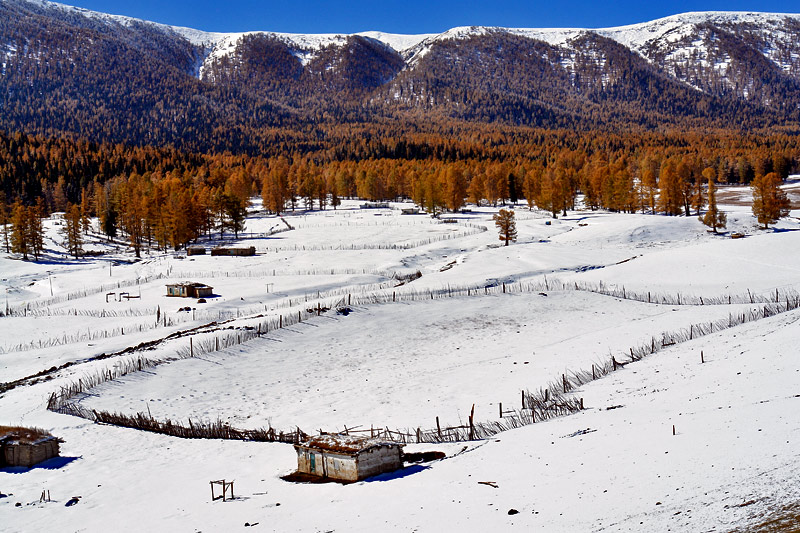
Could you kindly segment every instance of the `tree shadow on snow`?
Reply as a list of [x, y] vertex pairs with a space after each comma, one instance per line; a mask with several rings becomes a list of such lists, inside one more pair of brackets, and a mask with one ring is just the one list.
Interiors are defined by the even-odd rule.
[[30, 467], [23, 467], [19, 466], [15, 467], [8, 466], [0, 468], [0, 472], [6, 473], [19, 474], [28, 472], [32, 470], [42, 469], [43, 470], [59, 470], [80, 458], [78, 457], [54, 457]]

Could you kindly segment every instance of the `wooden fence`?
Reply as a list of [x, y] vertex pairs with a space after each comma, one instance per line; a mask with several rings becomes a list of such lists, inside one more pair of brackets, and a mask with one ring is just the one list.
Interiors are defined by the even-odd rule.
[[[573, 391], [582, 385], [624, 368], [624, 366], [675, 344], [796, 309], [800, 306], [800, 296], [775, 293], [775, 302], [766, 303], [740, 313], [730, 313], [728, 318], [691, 325], [687, 328], [651, 337], [649, 342], [629, 349], [626, 353], [611, 356], [609, 360], [593, 364], [591, 368], [567, 372], [544, 388], [521, 392], [521, 407], [504, 411], [500, 403], [500, 420], [474, 422], [474, 405], [467, 425], [441, 425], [437, 416], [436, 428], [397, 430], [369, 428], [372, 436], [403, 443], [418, 442], [455, 442], [489, 438], [500, 432], [576, 412], [584, 408], [583, 400], [573, 396]], [[53, 411], [98, 421], [98, 412], [84, 409], [75, 399], [98, 385], [128, 374], [177, 360], [217, 351], [257, 338], [269, 332], [296, 324], [328, 310], [317, 301], [317, 307], [298, 311], [296, 315], [273, 317], [245, 329], [228, 330], [196, 343], [190, 336], [188, 346], [179, 349], [173, 358], [149, 359], [142, 356], [83, 377], [64, 386], [50, 396], [47, 408]], [[185, 427], [171, 421], [159, 422], [140, 413], [132, 416], [102, 412], [103, 422], [119, 421], [122, 425], [150, 431], [165, 432], [175, 436], [187, 435]], [[357, 303], [379, 303], [406, 301], [410, 298], [423, 299], [464, 295], [459, 291], [446, 290], [424, 293], [403, 293], [403, 300], [398, 300], [396, 293], [369, 296], [369, 302]], [[230, 435], [247, 435], [247, 430], [228, 429]], [[345, 432], [363, 433], [366, 437], [367, 429], [345, 428]], [[507, 293], [508, 287], [492, 287], [492, 295], [501, 290]], [[622, 290], [623, 296], [635, 300], [636, 294]], [[211, 423], [211, 429], [203, 430], [208, 434], [226, 434], [215, 430]], [[351, 295], [346, 298], [347, 305], [353, 305]], [[345, 306], [345, 298], [338, 305]], [[536, 286], [529, 285], [527, 291]], [[607, 296], [617, 296], [613, 292]], [[189, 434], [193, 430], [190, 423]]]

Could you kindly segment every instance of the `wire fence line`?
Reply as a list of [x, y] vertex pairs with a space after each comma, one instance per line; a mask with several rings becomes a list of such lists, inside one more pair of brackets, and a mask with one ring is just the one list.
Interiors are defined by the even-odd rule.
[[[727, 319], [692, 324], [687, 328], [654, 336], [649, 341], [594, 364], [590, 368], [567, 372], [540, 389], [522, 391], [520, 408], [505, 410], [500, 403], [499, 420], [474, 422], [474, 407], [466, 424], [441, 425], [437, 416], [435, 428], [398, 429], [370, 426], [370, 435], [402, 443], [419, 442], [456, 442], [489, 438], [500, 432], [584, 410], [584, 399], [575, 397], [574, 392], [582, 385], [601, 378], [645, 357], [671, 346], [733, 327], [797, 309], [800, 305], [800, 296], [776, 293], [775, 301], [763, 302], [743, 312], [730, 313]], [[181, 436], [220, 438], [219, 422], [185, 426], [173, 421], [160, 422], [142, 413], [127, 415], [87, 409], [80, 405], [80, 398], [91, 389], [103, 383], [137, 372], [175, 361], [222, 350], [253, 340], [271, 332], [291, 326], [330, 310], [317, 301], [317, 307], [298, 311], [296, 315], [266, 318], [255, 325], [219, 332], [195, 343], [190, 336], [189, 344], [178, 349], [172, 357], [152, 359], [141, 356], [84, 376], [61, 387], [50, 395], [47, 408], [52, 411], [108, 423], [114, 421], [120, 425]], [[351, 294], [335, 303], [341, 312], [347, 306], [464, 296], [461, 291], [448, 290], [404, 293], [402, 299], [398, 300], [397, 293], [378, 295], [353, 299]], [[540, 284], [515, 285], [516, 292], [508, 287], [484, 287], [484, 292], [467, 289], [467, 296], [520, 292], [552, 287], [553, 281]], [[230, 438], [259, 440], [259, 435], [291, 435], [290, 431], [278, 431], [270, 427], [257, 430], [238, 430], [228, 427]], [[366, 433], [366, 429], [349, 429], [345, 427], [344, 433]], [[624, 291], [626, 297], [641, 295]], [[295, 435], [306, 434], [296, 427]], [[726, 296], [719, 299], [720, 303], [727, 301]], [[686, 300], [676, 294], [675, 300]], [[615, 296], [616, 290], [606, 295]], [[561, 290], [566, 287], [558, 281]]]
[[[0, 310], [0, 316], [29, 316], [33, 311], [57, 304], [99, 294], [107, 293], [115, 289], [128, 288], [143, 285], [157, 280], [194, 277], [205, 278], [228, 277], [263, 277], [269, 274], [270, 268], [258, 271], [174, 272], [170, 270], [166, 273], [159, 273], [126, 280], [122, 280], [93, 287], [64, 293], [59, 295], [13, 306], [6, 306], [6, 310]], [[290, 246], [262, 248], [258, 250], [261, 254], [275, 253], [283, 251], [324, 251], [347, 250], [406, 250], [438, 242], [474, 235], [488, 231], [487, 226], [457, 221], [457, 225], [466, 230], [412, 241], [405, 243], [388, 244], [384, 243], [372, 243], [328, 245], [299, 244]], [[371, 274], [392, 277], [397, 273], [374, 269], [342, 268], [338, 269], [319, 268], [315, 269], [272, 269], [272, 275], [344, 275]], [[453, 224], [446, 220], [438, 220], [399, 225], [401, 226]], [[264, 237], [293, 230], [296, 227], [283, 227], [256, 235]], [[399, 226], [395, 223], [386, 222], [382, 223], [375, 222], [364, 224], [360, 223], [352, 225], [381, 226]], [[338, 224], [344, 226], [350, 226], [350, 222]], [[320, 227], [330, 226], [321, 223]], [[245, 237], [254, 234], [241, 234]], [[312, 224], [304, 227], [314, 227]]]

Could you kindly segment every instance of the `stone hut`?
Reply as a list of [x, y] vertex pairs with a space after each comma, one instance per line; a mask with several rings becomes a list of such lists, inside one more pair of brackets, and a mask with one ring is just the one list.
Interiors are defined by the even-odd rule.
[[298, 461], [298, 472], [343, 481], [357, 481], [380, 474], [395, 471], [403, 467], [402, 444], [361, 437], [338, 435], [320, 435], [295, 445]]
[[191, 282], [187, 281], [173, 284], [167, 284], [167, 296], [174, 297], [203, 298], [212, 296], [213, 292], [213, 287], [201, 283]]
[[42, 430], [33, 428], [11, 427], [0, 426], [0, 467], [6, 466], [19, 467], [30, 467], [59, 455], [59, 445], [62, 440]]
[[255, 246], [249, 247], [216, 247], [211, 250], [211, 256], [255, 256]]

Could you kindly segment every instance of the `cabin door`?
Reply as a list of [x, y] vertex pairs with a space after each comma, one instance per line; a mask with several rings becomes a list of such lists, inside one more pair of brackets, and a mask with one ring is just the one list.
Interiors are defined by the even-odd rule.
[[310, 471], [313, 473], [315, 473], [315, 453], [311, 452], [310, 455]]

